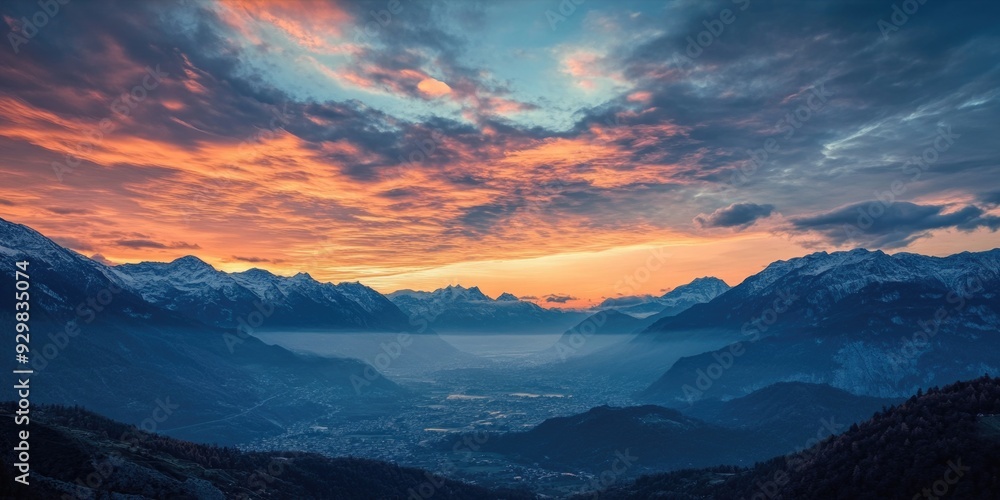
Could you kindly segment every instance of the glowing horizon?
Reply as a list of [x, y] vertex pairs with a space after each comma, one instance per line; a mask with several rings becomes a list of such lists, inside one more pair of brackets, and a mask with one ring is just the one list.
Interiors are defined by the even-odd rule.
[[[22, 21], [38, 9], [30, 3], [0, 6], [11, 44], [0, 52], [0, 148], [0, 217], [33, 227], [71, 249], [110, 263], [169, 261], [191, 253], [225, 272], [260, 267], [285, 276], [303, 271], [322, 281], [359, 281], [385, 293], [404, 288], [431, 290], [456, 283], [479, 287], [493, 298], [505, 291], [549, 307], [584, 307], [623, 293], [617, 281], [643, 267], [650, 248], [665, 248], [671, 259], [628, 294], [657, 294], [701, 276], [717, 276], [733, 286], [774, 260], [857, 247], [939, 255], [996, 248], [1000, 221], [1000, 189], [996, 187], [1000, 150], [990, 130], [1000, 117], [1000, 46], [987, 19], [948, 5], [927, 4], [900, 30], [881, 34], [878, 22], [892, 11], [866, 2], [789, 9], [749, 3], [586, 3], [557, 18], [538, 3], [253, 2], [204, 0], [177, 5], [131, 5], [110, 10], [65, 6], [31, 37]], [[735, 20], [695, 55], [688, 45], [723, 8], [735, 9]], [[935, 18], [963, 28], [951, 30], [934, 26]]]

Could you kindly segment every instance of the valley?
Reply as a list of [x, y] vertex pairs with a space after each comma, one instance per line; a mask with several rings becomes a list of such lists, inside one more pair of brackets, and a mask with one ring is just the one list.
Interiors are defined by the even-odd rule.
[[166, 0], [2, 0], [0, 22], [8, 46], [0, 50], [0, 324], [7, 334], [0, 346], [0, 500], [1000, 500], [1000, 118], [1000, 2], [915, 0], [775, 2], [740, 0]]
[[[254, 270], [228, 274], [190, 256], [168, 263], [107, 266], [67, 250], [29, 228], [0, 221], [0, 235], [23, 250], [0, 251], [0, 262], [30, 255], [35, 260], [34, 279], [47, 285], [36, 295], [38, 328], [73, 332], [39, 370], [45, 375], [32, 383], [33, 403], [75, 405], [171, 438], [221, 445], [247, 454], [309, 453], [324, 457], [348, 457], [424, 471], [431, 487], [443, 478], [498, 492], [513, 486], [520, 494], [559, 498], [624, 490], [644, 476], [707, 468], [723, 474], [824, 443], [928, 388], [996, 373], [1000, 270], [1000, 250], [939, 258], [861, 250], [814, 254], [773, 264], [733, 287], [717, 279], [699, 278], [659, 296], [624, 297], [591, 311], [544, 309], [506, 293], [494, 299], [474, 287], [451, 286], [433, 291], [383, 295], [358, 283], [322, 283], [300, 273], [288, 278]], [[89, 316], [70, 306], [113, 286], [116, 297]], [[904, 353], [898, 345], [917, 336], [924, 331], [922, 343]], [[949, 306], [930, 323], [925, 317], [944, 303]], [[464, 330], [471, 322], [491, 326]]]
[[[484, 451], [484, 444], [500, 433], [528, 430], [549, 418], [577, 414], [599, 405], [631, 406], [639, 403], [629, 396], [645, 387], [640, 381], [628, 385], [595, 375], [566, 371], [555, 377], [537, 356], [559, 339], [560, 335], [449, 335], [439, 336], [460, 352], [480, 357], [477, 366], [440, 369], [425, 365], [397, 370], [392, 380], [414, 395], [406, 401], [359, 409], [346, 405], [291, 426], [281, 434], [240, 444], [247, 450], [303, 450], [335, 456], [353, 456], [390, 461], [435, 472], [464, 481], [495, 487], [523, 484], [540, 493], [562, 496], [581, 491], [600, 473], [572, 467], [547, 467]], [[328, 344], [379, 347], [370, 334], [273, 332], [259, 335], [266, 342], [275, 342], [292, 350], [330, 353]], [[459, 364], [460, 360], [411, 350], [400, 355], [401, 362], [408, 355], [419, 354], [444, 366]], [[646, 468], [634, 467], [623, 480]], [[413, 345], [423, 345], [417, 334]]]

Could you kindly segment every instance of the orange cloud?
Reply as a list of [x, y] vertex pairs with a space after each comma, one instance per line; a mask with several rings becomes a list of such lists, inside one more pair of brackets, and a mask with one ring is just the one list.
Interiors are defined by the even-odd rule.
[[639, 102], [644, 103], [650, 101], [652, 97], [652, 93], [647, 91], [638, 91], [630, 94], [625, 98], [631, 102]]
[[217, 4], [220, 17], [244, 37], [250, 44], [259, 45], [264, 42], [265, 30], [269, 28], [283, 35], [301, 47], [310, 51], [324, 53], [344, 53], [356, 50], [353, 45], [344, 43], [345, 31], [353, 21], [351, 14], [335, 3], [306, 0], [271, 1], [237, 0], [222, 0]]
[[431, 78], [425, 78], [417, 84], [417, 88], [425, 94], [431, 97], [439, 97], [450, 93], [451, 89], [447, 84], [438, 80]]

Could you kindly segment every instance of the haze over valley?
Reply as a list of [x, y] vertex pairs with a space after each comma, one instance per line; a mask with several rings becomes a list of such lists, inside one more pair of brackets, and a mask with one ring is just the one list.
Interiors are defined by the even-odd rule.
[[0, 291], [0, 364], [7, 370], [0, 399], [0, 499], [384, 500], [755, 500], [1000, 498], [1000, 86], [1000, 3], [983, 0], [496, 0], [6, 0], [0, 3]]

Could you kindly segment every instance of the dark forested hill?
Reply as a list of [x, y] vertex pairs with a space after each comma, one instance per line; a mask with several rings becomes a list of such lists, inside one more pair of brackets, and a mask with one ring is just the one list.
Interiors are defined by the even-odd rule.
[[900, 405], [878, 413], [871, 419], [799, 453], [770, 459], [749, 469], [729, 467], [683, 471], [643, 477], [630, 485], [604, 492], [601, 498], [616, 499], [668, 498], [673, 499], [732, 499], [747, 498], [790, 499], [859, 499], [974, 498], [991, 499], [1000, 497], [1000, 441], [997, 430], [1000, 426], [1000, 379], [984, 377], [973, 381], [957, 383], [914, 396]]
[[495, 491], [442, 478], [425, 471], [371, 460], [351, 458], [330, 458], [315, 454], [290, 452], [243, 452], [233, 448], [202, 445], [148, 433], [80, 409], [60, 406], [32, 407], [30, 415], [30, 485], [25, 487], [12, 479], [16, 432], [24, 428], [13, 424], [14, 403], [0, 403], [0, 442], [4, 476], [0, 482], [0, 498], [36, 499], [83, 498], [137, 498], [178, 499], [398, 499], [430, 497], [444, 499], [533, 499], [531, 494], [512, 491]]

